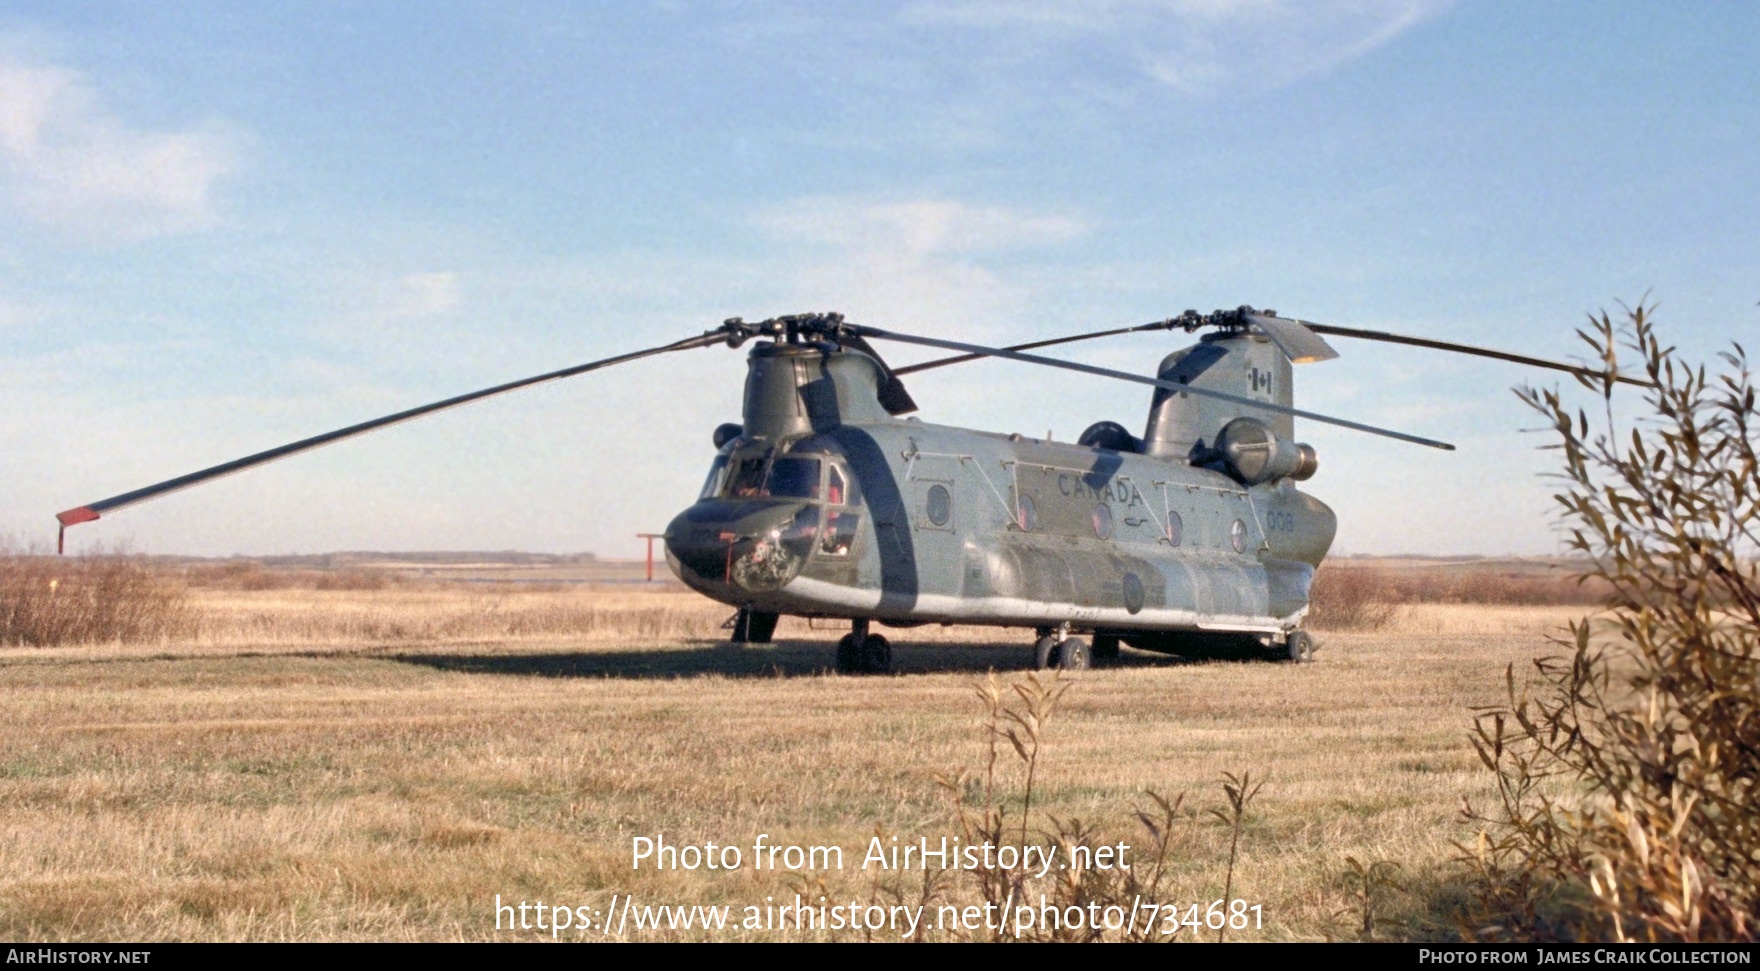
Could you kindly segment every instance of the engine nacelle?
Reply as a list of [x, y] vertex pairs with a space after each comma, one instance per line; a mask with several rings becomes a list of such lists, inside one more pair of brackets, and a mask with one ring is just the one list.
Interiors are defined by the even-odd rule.
[[1283, 478], [1306, 481], [1318, 468], [1317, 452], [1310, 445], [1297, 443], [1276, 435], [1266, 423], [1251, 417], [1240, 417], [1226, 425], [1216, 439], [1216, 449], [1232, 473], [1246, 485], [1255, 485]]
[[1078, 437], [1078, 445], [1112, 450], [1122, 452], [1139, 453], [1143, 451], [1143, 441], [1130, 433], [1122, 424], [1111, 421], [1104, 421], [1093, 424]]

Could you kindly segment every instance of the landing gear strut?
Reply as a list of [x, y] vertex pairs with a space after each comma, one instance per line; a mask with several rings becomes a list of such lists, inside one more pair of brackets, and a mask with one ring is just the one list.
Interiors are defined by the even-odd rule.
[[779, 614], [757, 611], [742, 607], [734, 618], [731, 642], [737, 644], [765, 644], [770, 643], [779, 619]]
[[882, 635], [869, 633], [869, 620], [856, 618], [852, 623], [852, 632], [839, 640], [836, 651], [836, 670], [841, 673], [885, 673], [891, 669], [891, 650], [889, 642]]

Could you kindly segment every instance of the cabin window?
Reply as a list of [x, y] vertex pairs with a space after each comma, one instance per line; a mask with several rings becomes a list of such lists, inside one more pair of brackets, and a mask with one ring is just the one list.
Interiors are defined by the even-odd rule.
[[1092, 524], [1096, 536], [1101, 539], [1109, 538], [1113, 530], [1113, 515], [1109, 506], [1103, 502], [1095, 506], [1092, 515]]
[[820, 491], [821, 461], [815, 458], [789, 456], [776, 458], [767, 479], [765, 493], [770, 496], [812, 499], [818, 499]]
[[935, 526], [945, 526], [951, 518], [951, 494], [945, 486], [940, 484], [935, 484], [928, 489], [925, 505], [925, 512], [930, 523]]
[[1036, 505], [1031, 497], [1026, 495], [1019, 495], [1017, 499], [1016, 520], [1016, 525], [1023, 531], [1031, 532], [1037, 529], [1038, 524], [1037, 520]]
[[1166, 537], [1171, 546], [1177, 547], [1181, 545], [1183, 530], [1183, 522], [1179, 513], [1169, 510], [1167, 514]]
[[1246, 544], [1246, 528], [1243, 522], [1237, 518], [1231, 526], [1231, 543], [1236, 553], [1244, 553]]
[[699, 495], [699, 500], [710, 498], [720, 494], [724, 483], [728, 465], [728, 455], [718, 455], [714, 461]]

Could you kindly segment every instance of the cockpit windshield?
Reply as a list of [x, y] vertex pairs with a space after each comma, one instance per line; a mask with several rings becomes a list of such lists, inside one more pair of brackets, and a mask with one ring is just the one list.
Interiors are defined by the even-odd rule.
[[822, 461], [817, 457], [781, 456], [769, 461], [760, 456], [743, 459], [736, 462], [727, 478], [726, 496], [730, 498], [755, 498], [776, 497], [810, 499], [820, 499]]
[[734, 468], [728, 480], [727, 495], [732, 498], [749, 498], [764, 495], [763, 488], [766, 460], [760, 456], [740, 460]]
[[771, 496], [813, 499], [819, 498], [820, 490], [821, 461], [815, 458], [788, 456], [775, 459], [766, 482], [766, 493]]

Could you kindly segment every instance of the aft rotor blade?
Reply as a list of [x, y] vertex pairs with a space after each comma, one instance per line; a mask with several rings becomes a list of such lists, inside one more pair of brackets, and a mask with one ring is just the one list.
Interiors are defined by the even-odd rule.
[[996, 357], [1117, 379], [1226, 401], [1247, 407], [1289, 415], [1444, 450], [1455, 450], [1451, 444], [1329, 416], [1198, 387], [1121, 371], [998, 348], [890, 332], [867, 326], [849, 325], [850, 329], [866, 337], [896, 341], [963, 352], [979, 356]]
[[69, 526], [98, 519], [102, 514], [155, 498], [214, 479], [395, 424], [482, 399], [548, 381], [574, 376], [594, 370], [669, 352], [703, 347], [728, 341], [726, 333], [713, 332], [665, 345], [629, 353], [502, 384], [409, 409], [294, 442], [61, 512], [56, 515], [63, 531]]
[[[1316, 333], [1392, 343], [1472, 355], [1592, 377], [1607, 377], [1607, 371], [1469, 345], [1377, 331], [1318, 324], [1302, 321], [1303, 325]], [[1647, 387], [1652, 386], [1649, 381], [1614, 374], [1614, 380], [1622, 383]]]
[[1319, 337], [1312, 325], [1302, 321], [1260, 314], [1248, 314], [1247, 319], [1269, 338], [1294, 363], [1314, 363], [1337, 358], [1339, 353]]

